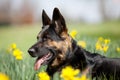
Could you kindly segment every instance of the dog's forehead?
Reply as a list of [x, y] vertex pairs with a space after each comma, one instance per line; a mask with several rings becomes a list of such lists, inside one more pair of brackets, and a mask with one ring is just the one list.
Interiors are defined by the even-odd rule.
[[47, 32], [48, 29], [50, 25], [46, 25], [46, 27], [45, 25], [39, 33], [38, 33], [37, 37], [41, 37], [45, 32]]
[[42, 33], [46, 32], [46, 29], [47, 31], [50, 25], [45, 25], [47, 26], [44, 26], [40, 33]]

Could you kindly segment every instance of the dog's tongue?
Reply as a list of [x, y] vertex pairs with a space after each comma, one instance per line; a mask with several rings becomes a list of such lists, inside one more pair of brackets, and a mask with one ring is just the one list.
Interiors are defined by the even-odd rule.
[[47, 55], [45, 55], [41, 58], [36, 61], [34, 67], [35, 70], [38, 70], [42, 64], [43, 63], [46, 61], [50, 54], [49, 52]]

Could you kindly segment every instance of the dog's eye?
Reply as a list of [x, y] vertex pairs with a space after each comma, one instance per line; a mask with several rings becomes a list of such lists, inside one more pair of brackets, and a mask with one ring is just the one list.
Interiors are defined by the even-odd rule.
[[37, 37], [37, 41], [39, 39], [38, 35]]

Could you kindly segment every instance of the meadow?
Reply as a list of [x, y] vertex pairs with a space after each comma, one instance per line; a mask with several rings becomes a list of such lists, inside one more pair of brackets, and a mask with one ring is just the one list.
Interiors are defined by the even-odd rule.
[[[34, 71], [33, 66], [34, 66], [35, 58], [33, 58], [29, 55], [27, 51], [29, 47], [37, 41], [36, 38], [37, 35], [41, 29], [41, 24], [38, 24], [34, 25], [18, 25], [0, 26], [0, 78], [2, 73], [8, 76], [10, 80], [39, 80], [38, 73], [45, 70], [47, 66], [43, 66], [39, 71]], [[69, 30], [69, 33], [74, 30], [77, 32], [75, 38], [79, 43], [79, 41], [83, 41], [85, 44], [85, 49], [91, 52], [96, 52], [108, 57], [115, 57], [120, 58], [120, 21], [109, 21], [111, 22], [107, 22], [96, 24], [87, 24], [79, 23], [75, 24], [67, 23], [67, 26]], [[105, 39], [109, 39], [108, 49], [105, 52], [101, 50], [96, 50], [96, 44], [98, 40], [101, 37]], [[17, 51], [22, 54], [22, 58], [18, 57], [20, 58], [16, 59], [16, 56], [11, 53], [15, 53], [15, 50], [13, 49], [10, 51], [8, 51], [13, 43], [16, 45], [12, 45], [12, 48], [16, 48], [20, 50]], [[54, 76], [54, 80], [62, 80], [59, 75], [57, 72]], [[2, 80], [6, 80], [8, 79], [4, 79]]]

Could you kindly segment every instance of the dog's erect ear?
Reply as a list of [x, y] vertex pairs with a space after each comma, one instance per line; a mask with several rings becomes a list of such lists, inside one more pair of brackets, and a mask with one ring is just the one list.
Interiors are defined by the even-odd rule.
[[51, 21], [50, 19], [44, 10], [43, 9], [42, 16], [42, 24], [45, 25], [49, 25]]
[[54, 23], [55, 22], [56, 27], [55, 28], [56, 32], [59, 34], [63, 33], [61, 32], [67, 33], [67, 29], [65, 21], [58, 8], [54, 8], [52, 19]]

